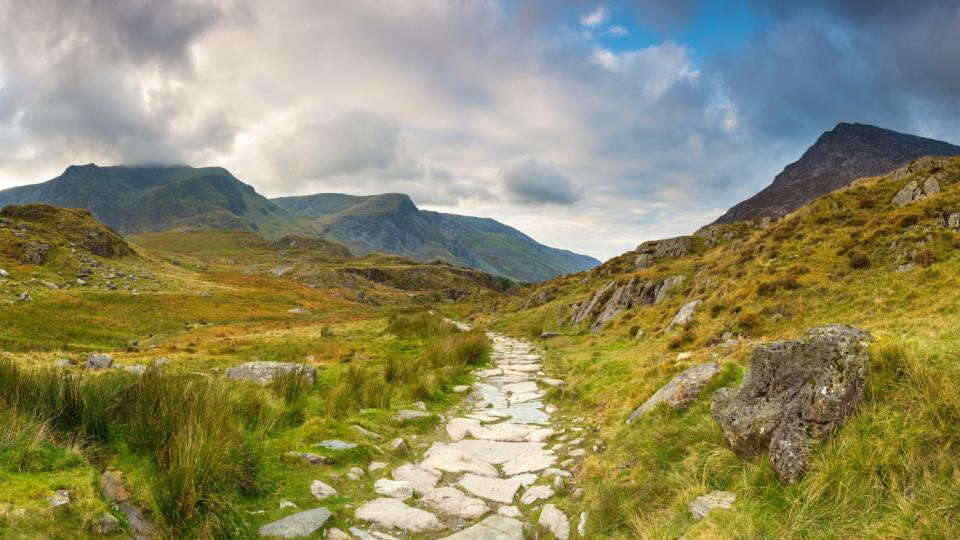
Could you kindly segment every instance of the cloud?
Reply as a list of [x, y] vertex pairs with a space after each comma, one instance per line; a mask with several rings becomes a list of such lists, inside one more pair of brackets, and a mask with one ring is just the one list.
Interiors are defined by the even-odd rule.
[[509, 161], [502, 166], [499, 172], [499, 177], [502, 185], [507, 193], [513, 200], [525, 204], [549, 204], [570, 205], [576, 202], [579, 197], [577, 190], [570, 178], [552, 163], [538, 156], [529, 155]]
[[607, 22], [609, 18], [609, 10], [604, 6], [599, 6], [591, 12], [580, 17], [580, 23], [584, 26], [591, 29], [599, 27]]

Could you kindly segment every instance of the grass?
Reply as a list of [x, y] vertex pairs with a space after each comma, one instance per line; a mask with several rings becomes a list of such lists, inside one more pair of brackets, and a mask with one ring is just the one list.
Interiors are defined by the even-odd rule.
[[[591, 516], [589, 537], [622, 538], [960, 538], [960, 402], [954, 387], [959, 378], [955, 316], [959, 312], [960, 234], [943, 226], [943, 215], [960, 210], [960, 185], [946, 186], [940, 194], [901, 208], [888, 202], [907, 179], [874, 178], [826, 196], [761, 230], [745, 223], [721, 226], [732, 237], [685, 257], [658, 261], [652, 268], [634, 271], [630, 254], [609, 261], [597, 271], [558, 278], [542, 285], [555, 299], [538, 308], [523, 310], [527, 293], [497, 299], [499, 318], [478, 317], [518, 336], [541, 324], [563, 329], [563, 336], [546, 342], [549, 366], [569, 384], [557, 397], [562, 408], [597, 425], [608, 450], [587, 459], [580, 477], [586, 484], [585, 506]], [[719, 387], [738, 385], [747, 366], [753, 340], [769, 341], [796, 337], [812, 326], [837, 322], [858, 325], [880, 337], [871, 349], [872, 365], [866, 394], [856, 413], [836, 435], [817, 446], [805, 477], [787, 486], [776, 478], [766, 457], [742, 460], [729, 450], [709, 412], [710, 395]], [[660, 304], [628, 309], [597, 333], [564, 325], [562, 314], [610, 280], [635, 278], [650, 281], [681, 274], [688, 278]], [[720, 362], [723, 371], [686, 411], [656, 410], [629, 427], [623, 422], [631, 411], [684, 368], [709, 361]], [[686, 507], [692, 499], [715, 489], [737, 493], [735, 506], [695, 523]], [[691, 323], [682, 329], [663, 331], [678, 309], [693, 299], [704, 300]], [[717, 347], [730, 336], [743, 338], [737, 347]], [[691, 359], [678, 360], [677, 353], [692, 352]], [[640, 339], [629, 339], [638, 328], [645, 333]]]

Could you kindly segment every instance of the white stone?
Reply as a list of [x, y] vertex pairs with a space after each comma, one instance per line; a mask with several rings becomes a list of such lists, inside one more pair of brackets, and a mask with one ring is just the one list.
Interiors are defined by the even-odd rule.
[[67, 490], [56, 490], [48, 499], [49, 504], [52, 508], [56, 508], [69, 505], [71, 501], [69, 493]]
[[587, 520], [587, 512], [581, 512], [580, 514], [578, 526], [577, 528], [578, 534], [581, 538], [585, 537], [586, 532]]
[[323, 500], [329, 497], [339, 495], [336, 489], [320, 480], [314, 480], [311, 484], [310, 489], [311, 493], [319, 500]]
[[359, 507], [355, 512], [356, 518], [367, 521], [388, 529], [399, 529], [407, 532], [418, 533], [444, 530], [446, 527], [439, 521], [435, 515], [429, 512], [411, 507], [396, 499], [390, 498], [378, 498]]
[[352, 540], [352, 537], [338, 528], [330, 528], [325, 532], [324, 539], [327, 540]]
[[486, 518], [479, 523], [452, 535], [443, 538], [443, 540], [523, 540], [523, 524], [518, 520], [508, 517], [496, 514]]
[[678, 353], [676, 358], [678, 361], [687, 360], [691, 358], [693, 353], [689, 352], [680, 352], [682, 353]]
[[298, 508], [296, 504], [286, 499], [281, 499], [279, 503], [279, 509], [283, 510], [284, 509], [292, 508], [294, 509]]
[[546, 504], [541, 512], [538, 523], [549, 531], [559, 540], [568, 540], [570, 532], [568, 519], [561, 511], [552, 504]]
[[464, 440], [449, 444], [435, 443], [433, 448], [450, 448], [460, 450], [468, 453], [478, 460], [497, 465], [526, 454], [544, 452], [545, 443], [491, 441], [477, 440]]
[[471, 474], [466, 474], [458, 483], [462, 488], [471, 493], [482, 498], [506, 504], [510, 504], [513, 500], [516, 493], [521, 486], [520, 481], [513, 479], [505, 479], [493, 478]]
[[456, 441], [460, 441], [473, 429], [482, 427], [480, 421], [474, 419], [464, 418], [454, 418], [447, 423], [446, 427], [446, 431], [451, 440]]
[[452, 448], [433, 447], [426, 454], [426, 458], [419, 464], [422, 468], [433, 471], [440, 471], [452, 473], [472, 473], [492, 477], [498, 477], [499, 473], [491, 464], [478, 459], [466, 452]]
[[458, 385], [453, 387], [453, 391], [456, 393], [465, 393], [469, 391], [470, 390], [470, 386], [466, 385]]
[[374, 485], [374, 492], [380, 495], [401, 500], [406, 500], [413, 497], [414, 489], [411, 483], [404, 481], [398, 481], [381, 478], [376, 481]]
[[440, 479], [440, 475], [433, 473], [413, 464], [406, 464], [391, 470], [391, 475], [395, 481], [404, 481], [410, 483], [415, 491], [422, 494], [430, 491], [434, 489]]
[[520, 482], [521, 486], [526, 487], [531, 485], [536, 482], [538, 476], [533, 473], [525, 473], [520, 475], [512, 476], [511, 478]]
[[384, 462], [374, 461], [368, 465], [368, 472], [373, 472], [387, 468], [388, 464]]
[[521, 518], [522, 514], [517, 506], [509, 506], [505, 505], [498, 508], [497, 513], [504, 516], [512, 518]]
[[490, 512], [490, 508], [482, 500], [467, 496], [457, 489], [449, 486], [431, 490], [420, 499], [421, 504], [436, 512], [469, 520], [477, 519]]
[[523, 473], [539, 471], [551, 466], [556, 460], [556, 456], [542, 452], [536, 453], [525, 454], [504, 463], [501, 467], [504, 473], [511, 476]]
[[537, 501], [551, 498], [555, 495], [554, 490], [547, 486], [540, 485], [531, 487], [525, 491], [521, 497], [520, 502], [525, 505], [530, 505]]

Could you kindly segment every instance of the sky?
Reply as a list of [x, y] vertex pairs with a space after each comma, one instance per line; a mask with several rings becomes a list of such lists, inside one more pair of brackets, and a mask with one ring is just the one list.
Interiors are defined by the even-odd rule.
[[496, 218], [548, 244], [605, 259], [629, 250], [645, 240], [690, 233], [767, 185], [777, 173], [837, 122], [861, 122], [958, 143], [960, 133], [960, 3], [953, 0], [739, 0], [733, 1], [411, 0], [0, 0], [0, 188], [52, 179], [72, 163], [221, 165], [268, 197], [326, 192], [408, 194], [423, 208]]

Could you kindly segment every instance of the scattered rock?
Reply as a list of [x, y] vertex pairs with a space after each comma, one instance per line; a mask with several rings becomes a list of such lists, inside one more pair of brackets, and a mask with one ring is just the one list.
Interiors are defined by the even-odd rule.
[[406, 409], [402, 409], [397, 411], [395, 415], [397, 419], [402, 421], [407, 420], [412, 420], [430, 417], [434, 415], [426, 411], [418, 410]]
[[702, 302], [702, 300], [694, 300], [683, 306], [676, 314], [666, 329], [669, 330], [676, 326], [683, 326], [693, 319], [696, 309]]
[[368, 438], [375, 440], [384, 440], [383, 436], [377, 433], [371, 431], [361, 426], [357, 425], [353, 425], [352, 428], [353, 429], [362, 435]]
[[87, 356], [85, 365], [87, 369], [100, 370], [112, 367], [113, 360], [112, 355], [96, 353]]
[[556, 459], [555, 455], [540, 452], [536, 453], [525, 454], [503, 463], [502, 468], [504, 473], [511, 476], [514, 475], [542, 470], [549, 467], [555, 463]]
[[296, 307], [298, 308], [288, 309], [287, 313], [299, 315], [309, 315], [310, 311], [305, 309], [301, 307]]
[[337, 451], [341, 451], [353, 449], [357, 448], [357, 444], [347, 442], [340, 440], [332, 439], [334, 440], [326, 440], [322, 441], [316, 445], [327, 449]]
[[4, 269], [0, 268], [0, 277], [9, 277], [9, 272]]
[[294, 509], [298, 508], [296, 504], [286, 499], [281, 499], [279, 503], [279, 509], [283, 510], [286, 509]]
[[627, 420], [627, 424], [631, 424], [638, 418], [644, 415], [661, 403], [666, 403], [671, 407], [677, 410], [684, 409], [694, 402], [710, 380], [719, 373], [719, 365], [715, 363], [711, 363], [691, 367], [676, 376], [649, 398], [639, 407], [633, 411]]
[[570, 532], [568, 518], [557, 507], [552, 504], [546, 504], [541, 512], [538, 523], [549, 531], [559, 540], [568, 540]]
[[465, 393], [469, 391], [470, 390], [470, 386], [466, 385], [458, 385], [453, 387], [453, 391], [456, 393]]
[[48, 499], [51, 508], [56, 508], [69, 505], [71, 501], [69, 493], [67, 490], [56, 490]]
[[347, 476], [352, 480], [357, 480], [365, 476], [365, 471], [358, 467], [354, 466], [349, 469]]
[[22, 302], [28, 302], [32, 301], [32, 297], [30, 293], [25, 291], [23, 292], [22, 292], [16, 296], [16, 300]]
[[355, 515], [358, 519], [364, 520], [389, 529], [399, 529], [407, 532], [418, 533], [444, 530], [446, 527], [437, 518], [434, 514], [408, 506], [399, 500], [391, 498], [378, 498], [363, 505], [356, 510]]
[[310, 490], [314, 497], [319, 500], [323, 500], [329, 497], [336, 496], [338, 495], [337, 490], [333, 487], [320, 480], [315, 480], [311, 483]]
[[521, 497], [520, 502], [525, 505], [530, 505], [537, 501], [548, 499], [554, 496], [555, 494], [554, 490], [547, 486], [539, 485], [541, 486], [534, 486], [526, 490]]
[[337, 528], [330, 528], [326, 530], [324, 537], [325, 540], [352, 540], [351, 536], [343, 531]]
[[682, 352], [677, 354], [676, 360], [679, 361], [687, 360], [691, 358], [693, 353], [689, 352]]
[[263, 537], [293, 538], [306, 537], [321, 529], [332, 515], [330, 511], [324, 508], [316, 508], [288, 516], [284, 518], [262, 526], [258, 530], [258, 536]]
[[689, 510], [696, 520], [704, 519], [712, 509], [727, 509], [731, 508], [736, 499], [736, 495], [730, 492], [722, 491], [714, 491], [710, 493], [696, 498], [689, 505]]
[[811, 329], [799, 340], [777, 342], [758, 346], [751, 358], [751, 367], [740, 389], [725, 388], [718, 391], [713, 398], [711, 414], [723, 430], [727, 443], [741, 456], [754, 456], [769, 448], [772, 466], [783, 481], [792, 482], [802, 475], [814, 443], [825, 438], [843, 425], [861, 397], [868, 367], [867, 342], [873, 339], [871, 335], [852, 326], [830, 325]]
[[141, 376], [145, 374], [147, 370], [146, 366], [138, 364], [133, 365], [129, 365], [123, 366], [123, 370], [138, 376]]
[[477, 519], [490, 512], [490, 508], [480, 499], [469, 497], [456, 488], [447, 486], [435, 489], [427, 493], [420, 499], [420, 503], [436, 512], [469, 520]]
[[316, 368], [310, 365], [284, 362], [262, 361], [256, 361], [225, 369], [227, 378], [235, 380], [249, 380], [261, 385], [269, 383], [277, 374], [294, 372], [299, 373], [311, 384], [314, 383], [316, 375]]
[[110, 513], [105, 512], [98, 518], [91, 528], [91, 533], [98, 535], [108, 535], [120, 532], [121, 528], [120, 521]]
[[406, 500], [412, 498], [414, 493], [414, 488], [409, 482], [403, 481], [397, 481], [381, 478], [376, 481], [374, 485], [374, 491], [378, 494], [383, 496], [401, 500]]
[[580, 514], [579, 521], [577, 529], [579, 537], [584, 538], [586, 534], [587, 518], [587, 512], [581, 512]]
[[398, 437], [393, 439], [389, 443], [389, 447], [395, 452], [400, 452], [407, 451], [408, 447], [404, 439]]
[[944, 225], [949, 228], [957, 230], [960, 229], [960, 212], [956, 212], [954, 213], [944, 214]]
[[558, 332], [547, 331], [540, 333], [540, 339], [546, 340], [554, 338], [559, 336]]
[[512, 518], [518, 518], [522, 517], [522, 514], [517, 506], [505, 506], [498, 507], [497, 513], [504, 516]]
[[373, 472], [387, 468], [388, 464], [384, 462], [374, 461], [368, 465], [367, 471], [372, 473]]

